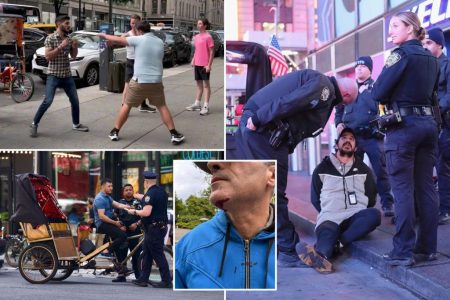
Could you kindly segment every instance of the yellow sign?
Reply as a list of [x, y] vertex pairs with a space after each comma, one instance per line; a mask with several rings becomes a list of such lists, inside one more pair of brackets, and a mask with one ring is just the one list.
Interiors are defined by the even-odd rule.
[[168, 184], [173, 182], [173, 173], [163, 173], [165, 174], [161, 174], [160, 180], [160, 184], [165, 185], [163, 184]]

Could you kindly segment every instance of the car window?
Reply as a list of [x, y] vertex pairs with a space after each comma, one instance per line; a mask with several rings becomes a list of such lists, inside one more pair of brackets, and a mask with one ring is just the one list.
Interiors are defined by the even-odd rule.
[[44, 37], [41, 35], [32, 31], [24, 30], [24, 40], [27, 41], [38, 41], [43, 39]]
[[175, 42], [174, 37], [174, 35], [169, 33], [166, 33], [166, 42], [169, 43], [173, 43]]
[[99, 46], [99, 38], [95, 35], [79, 34], [75, 34], [71, 37], [79, 40], [79, 49], [98, 50]]

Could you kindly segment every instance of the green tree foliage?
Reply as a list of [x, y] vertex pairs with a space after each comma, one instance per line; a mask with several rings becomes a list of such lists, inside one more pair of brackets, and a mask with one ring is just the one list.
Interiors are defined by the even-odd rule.
[[210, 188], [208, 188], [201, 192], [201, 197], [192, 195], [184, 202], [180, 199], [176, 197], [176, 225], [181, 228], [191, 229], [203, 222], [203, 221], [211, 219], [215, 214], [216, 211], [214, 206], [210, 204], [209, 200]]

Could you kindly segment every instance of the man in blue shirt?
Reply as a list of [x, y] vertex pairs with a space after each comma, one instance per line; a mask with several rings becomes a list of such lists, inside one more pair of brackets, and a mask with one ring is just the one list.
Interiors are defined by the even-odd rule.
[[134, 73], [129, 85], [129, 89], [127, 93], [125, 101], [115, 121], [115, 126], [111, 131], [109, 136], [112, 141], [118, 141], [118, 135], [119, 131], [126, 121], [128, 117], [131, 107], [138, 107], [148, 97], [150, 104], [154, 105], [158, 108], [162, 120], [170, 132], [171, 136], [171, 142], [176, 145], [180, 144], [184, 139], [184, 135], [178, 132], [175, 127], [171, 114], [166, 104], [165, 100], [164, 87], [162, 83], [163, 66], [162, 62], [164, 54], [164, 42], [150, 32], [150, 24], [145, 21], [138, 23], [136, 26], [139, 36], [125, 37], [117, 37], [113, 35], [99, 34], [98, 36], [111, 42], [127, 46], [134, 46], [135, 50], [135, 56]]
[[[96, 195], [93, 206], [94, 208], [94, 216], [95, 224], [98, 230], [98, 232], [106, 234], [111, 237], [113, 241], [110, 247], [116, 255], [117, 260], [119, 264], [123, 262], [126, 257], [126, 251], [123, 251], [128, 247], [126, 231], [125, 225], [120, 221], [114, 219], [114, 208], [119, 209], [125, 209], [130, 207], [113, 200], [111, 196], [113, 188], [111, 179], [106, 178], [101, 180], [101, 191]], [[118, 275], [124, 277], [126, 272], [126, 266], [121, 266]]]

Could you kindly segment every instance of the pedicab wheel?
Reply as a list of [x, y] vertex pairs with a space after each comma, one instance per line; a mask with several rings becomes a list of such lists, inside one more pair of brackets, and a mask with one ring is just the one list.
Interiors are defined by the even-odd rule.
[[55, 275], [57, 271], [58, 263], [57, 257], [55, 252], [51, 246], [45, 244], [37, 243], [28, 246], [21, 254], [19, 258], [19, 270], [23, 278], [29, 282], [35, 284], [40, 284], [45, 283], [52, 279]]
[[14, 101], [19, 103], [27, 101], [33, 96], [34, 90], [34, 82], [31, 76], [27, 74], [21, 73], [17, 73], [14, 77], [11, 82], [11, 95]]
[[54, 281], [62, 281], [66, 279], [71, 276], [72, 272], [73, 274], [74, 269], [70, 268], [66, 269], [58, 269], [55, 275], [52, 279]]

